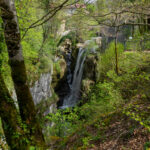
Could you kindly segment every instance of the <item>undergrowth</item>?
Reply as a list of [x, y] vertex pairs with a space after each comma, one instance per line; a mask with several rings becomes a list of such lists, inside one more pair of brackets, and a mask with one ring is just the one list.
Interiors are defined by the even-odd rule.
[[[119, 76], [117, 76], [114, 70], [113, 58], [109, 59], [110, 57], [114, 57], [114, 53], [109, 53], [108, 55], [104, 54], [100, 56], [101, 58], [99, 64], [100, 67], [99, 70], [101, 74], [98, 82], [91, 89], [88, 95], [88, 101], [80, 107], [76, 106], [75, 108], [69, 108], [65, 110], [58, 110], [56, 114], [50, 114], [46, 117], [49, 121], [54, 123], [52, 127], [49, 130], [51, 136], [49, 137], [56, 144], [58, 141], [59, 145], [58, 149], [69, 149], [76, 150], [85, 149], [88, 147], [93, 147], [96, 145], [96, 141], [103, 142], [107, 141], [108, 137], [105, 137], [105, 131], [108, 132], [109, 130], [109, 126], [113, 123], [113, 119], [117, 116], [116, 120], [122, 116], [122, 119], [128, 118], [127, 132], [121, 133], [121, 137], [124, 138], [129, 134], [129, 140], [132, 136], [134, 131], [140, 127], [138, 126], [142, 126], [146, 132], [150, 132], [150, 108], [145, 106], [150, 105], [149, 100], [150, 70], [150, 55], [146, 53], [138, 52], [124, 52], [123, 53], [121, 49], [119, 56]], [[111, 44], [107, 51], [112, 51]], [[122, 126], [125, 122], [118, 121]], [[116, 138], [113, 134], [111, 138]], [[146, 142], [145, 145], [149, 145]]]

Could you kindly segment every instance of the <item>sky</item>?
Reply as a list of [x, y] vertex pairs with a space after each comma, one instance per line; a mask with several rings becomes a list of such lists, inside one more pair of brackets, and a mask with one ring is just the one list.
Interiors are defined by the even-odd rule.
[[85, 0], [85, 2], [93, 3], [98, 0]]

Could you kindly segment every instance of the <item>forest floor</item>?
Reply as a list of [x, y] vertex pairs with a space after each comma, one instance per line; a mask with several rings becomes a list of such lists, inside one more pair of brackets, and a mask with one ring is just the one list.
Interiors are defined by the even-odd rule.
[[[67, 142], [66, 150], [74, 150], [74, 148], [78, 150], [149, 150], [150, 148], [150, 133], [148, 128], [147, 130], [147, 126], [145, 121], [144, 123], [143, 120], [147, 120], [149, 122], [150, 111], [150, 107], [146, 106], [150, 106], [150, 102], [149, 101], [145, 101], [138, 96], [137, 96], [136, 100], [134, 100], [127, 104], [122, 108], [120, 108], [116, 111], [111, 113], [108, 115], [100, 116], [100, 121], [99, 119], [95, 120], [92, 124], [84, 126], [81, 130], [85, 130], [87, 131], [89, 137], [90, 134], [90, 137], [96, 137], [94, 138], [88, 139], [88, 144], [85, 141], [85, 144], [76, 148], [72, 145], [80, 145], [80, 141], [84, 137], [88, 135], [82, 134], [82, 131], [79, 131], [72, 135]], [[140, 113], [140, 112], [144, 112], [145, 113]]]
[[[140, 124], [143, 124], [139, 122], [132, 119], [125, 114], [123, 114], [120, 112], [117, 113], [110, 121], [108, 126], [105, 128], [101, 128], [105, 131], [103, 133], [104, 137], [97, 141], [93, 142], [90, 142], [94, 144], [94, 148], [88, 148], [88, 150], [142, 150], [145, 148], [146, 150], [146, 142], [147, 144], [147, 146], [150, 146], [150, 142], [149, 145], [147, 142], [149, 141], [150, 141], [150, 133], [145, 127]], [[136, 109], [137, 105], [140, 110], [137, 110], [142, 112], [142, 111], [147, 109], [147, 113], [145, 117], [144, 115], [145, 119], [146, 117], [150, 116], [150, 108], [147, 108], [147, 107], [150, 103], [148, 102], [138, 101], [138, 104], [135, 105], [130, 108], [130, 112], [134, 113], [136, 117], [136, 112], [137, 114], [135, 107]], [[125, 106], [128, 109], [129, 104]]]

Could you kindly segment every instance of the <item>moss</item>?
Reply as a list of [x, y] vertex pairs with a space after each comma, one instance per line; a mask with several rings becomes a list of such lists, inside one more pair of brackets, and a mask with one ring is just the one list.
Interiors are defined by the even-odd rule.
[[38, 113], [38, 118], [40, 119], [40, 123], [42, 123], [42, 118], [41, 120], [42, 117], [44, 120], [43, 121], [45, 121], [44, 114], [49, 107], [53, 104], [56, 104], [58, 100], [58, 97], [56, 93], [52, 92], [53, 93], [52, 96], [53, 97], [51, 97], [46, 100], [45, 99], [40, 102], [40, 103], [36, 105], [36, 109]]
[[97, 76], [98, 76], [97, 73], [98, 75], [97, 66], [97, 56], [95, 55], [88, 55], [85, 61], [84, 66], [83, 77], [84, 79], [89, 78], [87, 79], [92, 80], [96, 82]]
[[41, 73], [45, 72], [43, 73], [50, 72], [52, 63], [53, 62], [49, 59], [51, 58], [45, 57], [44, 57], [40, 59], [39, 66], [39, 72], [43, 72]]
[[58, 46], [67, 39], [68, 39], [72, 42], [72, 46], [75, 46], [77, 42], [76, 35], [74, 32], [71, 32], [61, 38], [57, 45]]
[[6, 87], [2, 77], [0, 73], [0, 76], [0, 109], [0, 115], [2, 119], [2, 123], [4, 131], [8, 145], [13, 149], [19, 150], [20, 149], [20, 145], [24, 145], [26, 143], [26, 145], [28, 144], [24, 141], [24, 138], [26, 138], [26, 136], [24, 136], [21, 126], [21, 120], [18, 113], [14, 103], [11, 97], [10, 96], [8, 91]]
[[66, 67], [66, 63], [64, 59], [59, 60], [57, 63], [54, 63], [53, 71], [52, 80], [52, 87], [55, 88], [59, 82], [59, 81], [63, 79], [66, 75], [67, 68]]
[[33, 141], [37, 144], [45, 145], [44, 144], [44, 140], [41, 128], [39, 125], [39, 123], [36, 117], [36, 112], [33, 100], [30, 92], [29, 87], [27, 84], [27, 78], [25, 66], [24, 61], [10, 61], [10, 63], [12, 70], [12, 76], [14, 83], [17, 96], [18, 103], [19, 105], [20, 114], [23, 121], [28, 126], [31, 136], [32, 134]]

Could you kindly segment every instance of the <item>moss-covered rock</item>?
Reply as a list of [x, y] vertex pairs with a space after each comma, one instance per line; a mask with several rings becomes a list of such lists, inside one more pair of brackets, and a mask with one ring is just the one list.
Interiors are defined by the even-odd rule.
[[64, 59], [60, 59], [58, 62], [54, 63], [53, 68], [52, 82], [52, 86], [55, 90], [55, 88], [60, 80], [65, 76], [67, 69], [66, 63]]
[[72, 58], [71, 69], [72, 73], [73, 72], [75, 68], [76, 62], [78, 55], [79, 49], [76, 47], [74, 47], [72, 51], [71, 60]]
[[89, 54], [91, 55], [88, 55], [85, 61], [83, 75], [83, 79], [87, 79], [91, 80], [96, 81], [97, 71], [97, 56], [93, 54]]
[[83, 80], [82, 81], [81, 88], [82, 92], [82, 96], [84, 100], [82, 103], [85, 103], [87, 100], [87, 96], [89, 93], [91, 89], [91, 88], [95, 83], [93, 80], [85, 79]]

